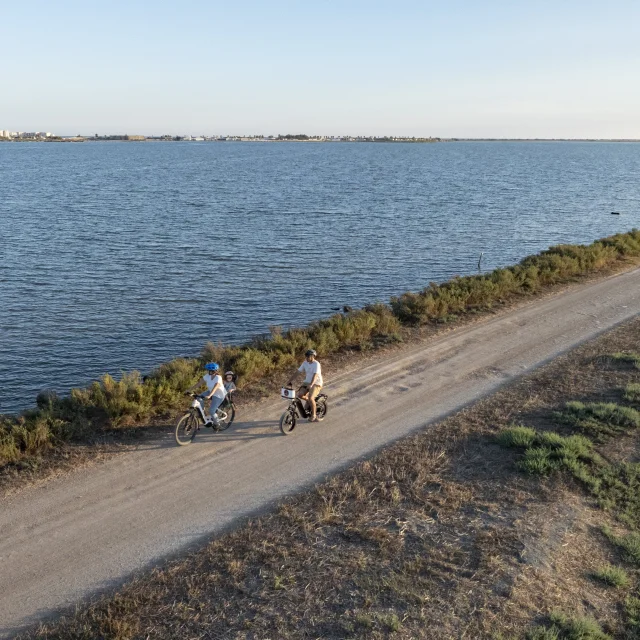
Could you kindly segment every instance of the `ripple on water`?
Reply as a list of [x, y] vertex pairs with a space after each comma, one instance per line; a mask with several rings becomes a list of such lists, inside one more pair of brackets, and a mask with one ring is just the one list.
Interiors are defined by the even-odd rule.
[[485, 269], [511, 264], [554, 243], [584, 242], [630, 228], [640, 223], [640, 146], [631, 144], [549, 143], [335, 144], [168, 143], [164, 144], [88, 143], [81, 145], [0, 145], [0, 411], [13, 411], [32, 404], [39, 389], [52, 387], [63, 393], [102, 374], [135, 368], [144, 371], [174, 356], [197, 354], [206, 341], [242, 341], [274, 324], [303, 325], [346, 303], [355, 307], [456, 275], [474, 272], [481, 250]]

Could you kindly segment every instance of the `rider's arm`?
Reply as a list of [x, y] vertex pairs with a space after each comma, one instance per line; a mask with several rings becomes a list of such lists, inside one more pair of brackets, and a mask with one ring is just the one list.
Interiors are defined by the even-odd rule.
[[303, 372], [302, 365], [301, 366], [301, 367], [295, 370], [292, 374], [287, 384], [290, 388], [293, 384], [293, 382], [298, 376], [298, 374]]

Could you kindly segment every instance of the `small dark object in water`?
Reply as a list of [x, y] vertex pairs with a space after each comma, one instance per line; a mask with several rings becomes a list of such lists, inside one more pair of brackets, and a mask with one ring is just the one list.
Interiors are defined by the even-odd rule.
[[334, 311], [341, 311], [339, 310], [342, 308], [338, 307], [333, 308], [332, 306], [331, 310]]
[[353, 311], [353, 308], [347, 305], [344, 305], [343, 308], [343, 312], [345, 313], [349, 313]]
[[611, 215], [620, 215], [620, 213], [618, 212], [613, 211], [612, 210]]

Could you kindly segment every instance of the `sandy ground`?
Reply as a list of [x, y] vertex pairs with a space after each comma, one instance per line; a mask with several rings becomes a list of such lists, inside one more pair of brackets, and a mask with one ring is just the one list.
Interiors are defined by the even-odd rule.
[[328, 418], [320, 424], [300, 423], [294, 434], [282, 437], [276, 424], [287, 402], [269, 402], [241, 416], [229, 431], [217, 435], [204, 430], [189, 447], [177, 447], [171, 434], [98, 466], [78, 471], [0, 501], [0, 634], [5, 636], [85, 597], [123, 581], [133, 573], [193, 545], [335, 471], [485, 395], [507, 381], [640, 312], [640, 269], [594, 282], [450, 333], [421, 346], [414, 346], [374, 359], [361, 368], [332, 378], [325, 389], [331, 398]]

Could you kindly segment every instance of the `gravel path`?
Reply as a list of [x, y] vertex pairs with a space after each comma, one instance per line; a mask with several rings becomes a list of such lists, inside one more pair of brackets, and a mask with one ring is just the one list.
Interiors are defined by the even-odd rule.
[[170, 436], [92, 468], [85, 469], [0, 501], [0, 636], [9, 636], [20, 628], [97, 591], [121, 582], [132, 573], [179, 551], [306, 486], [330, 473], [494, 390], [498, 386], [611, 327], [640, 313], [640, 268], [547, 298], [448, 334], [421, 346], [408, 347], [386, 357], [376, 358], [360, 369], [334, 377], [326, 388], [330, 398], [330, 411], [325, 422], [313, 425], [303, 422], [292, 436], [282, 437], [276, 424], [286, 401], [266, 403], [221, 435], [202, 431], [190, 447], [177, 447]]

